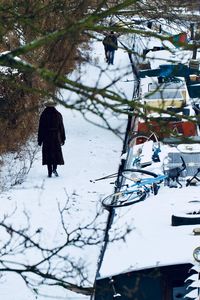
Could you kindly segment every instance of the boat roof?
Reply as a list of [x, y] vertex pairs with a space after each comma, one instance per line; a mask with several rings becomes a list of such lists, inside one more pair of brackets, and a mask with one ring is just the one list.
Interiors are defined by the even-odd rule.
[[[187, 86], [184, 77], [180, 77], [168, 78], [168, 80], [167, 81], [159, 82], [160, 78], [158, 77], [152, 76], [154, 77], [149, 77], [141, 78], [141, 91], [142, 97], [152, 99], [150, 98], [161, 99], [167, 99], [171, 98], [172, 99], [176, 99], [178, 98], [183, 99], [183, 92], [185, 93], [184, 96], [185, 97], [189, 98]], [[155, 95], [159, 95], [159, 97], [155, 97]]]
[[178, 157], [183, 156], [186, 162], [187, 170], [185, 174], [180, 180], [182, 187], [170, 187], [166, 185], [161, 185], [157, 195], [152, 194], [143, 201], [136, 204], [125, 207], [115, 208], [112, 228], [112, 232], [123, 230], [126, 226], [131, 227], [131, 231], [119, 242], [108, 243], [101, 267], [100, 272], [100, 278], [108, 277], [127, 272], [154, 267], [164, 266], [176, 264], [191, 263], [194, 261], [193, 256], [193, 251], [199, 244], [199, 236], [193, 233], [195, 228], [200, 228], [200, 225], [174, 225], [174, 218], [192, 218], [200, 216], [200, 181], [194, 185], [186, 186], [187, 179], [191, 177], [200, 166], [200, 143], [188, 144], [166, 144], [159, 142], [161, 151], [159, 156], [161, 161], [153, 163], [151, 159], [152, 150], [155, 145], [154, 141], [147, 141], [143, 144], [132, 147], [128, 152], [126, 160], [127, 163], [126, 168], [133, 168], [133, 161], [136, 153], [138, 153], [138, 148], [142, 148], [142, 162], [148, 166], [144, 168], [157, 174], [163, 174], [163, 170], [167, 160], [169, 168], [171, 158], [171, 167], [179, 167], [181, 163]]

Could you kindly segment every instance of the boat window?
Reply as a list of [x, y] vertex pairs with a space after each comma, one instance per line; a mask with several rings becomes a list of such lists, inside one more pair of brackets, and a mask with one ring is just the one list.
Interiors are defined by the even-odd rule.
[[184, 108], [180, 107], [182, 108], [172, 107], [167, 107], [167, 111], [173, 112], [176, 113], [180, 113], [180, 112], [185, 116], [189, 116], [190, 114], [190, 109], [188, 108]]
[[176, 91], [181, 89], [182, 90], [186, 90], [186, 86], [185, 83], [181, 82], [175, 83], [173, 83], [169, 82], [171, 83], [167, 83], [160, 85], [162, 84], [158, 84], [150, 83], [148, 86], [148, 90], [152, 92], [157, 90], [161, 90], [163, 91], [167, 89], [171, 89], [172, 91], [172, 89], [176, 90]]
[[183, 111], [183, 115], [188, 116], [190, 115], [190, 110], [188, 108], [184, 108]]
[[184, 99], [180, 91], [174, 90], [167, 90], [163, 91], [157, 91], [151, 94], [145, 95], [145, 98], [148, 99], [160, 100], [175, 99], [184, 100]]

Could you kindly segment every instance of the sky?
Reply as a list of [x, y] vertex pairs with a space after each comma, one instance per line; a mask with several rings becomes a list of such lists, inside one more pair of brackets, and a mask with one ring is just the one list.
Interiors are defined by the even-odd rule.
[[[39, 227], [41, 230], [41, 241], [50, 247], [56, 246], [65, 241], [65, 234], [61, 225], [59, 210], [67, 207], [65, 219], [67, 229], [72, 230], [78, 226], [89, 223], [99, 211], [99, 224], [105, 229], [108, 213], [102, 206], [101, 201], [103, 197], [113, 192], [114, 186], [107, 181], [101, 181], [95, 182], [95, 179], [113, 173], [117, 172], [121, 160], [122, 140], [111, 132], [99, 126], [95, 126], [85, 120], [79, 112], [68, 110], [61, 106], [56, 107], [62, 113], [66, 132], [66, 142], [62, 149], [65, 162], [64, 166], [58, 166], [59, 177], [47, 178], [47, 167], [41, 164], [41, 148], [38, 148], [36, 142], [31, 142], [32, 147], [38, 150], [30, 170], [23, 183], [15, 185], [0, 195], [2, 206], [0, 213], [0, 220], [14, 212], [13, 216], [7, 220], [19, 229], [26, 225], [25, 210], [30, 219], [30, 231], [35, 232]], [[143, 263], [153, 264], [155, 259], [161, 260], [163, 256], [163, 251], [168, 249], [163, 245], [163, 249], [157, 251], [150, 262], [145, 246], [150, 240], [153, 231], [158, 224], [152, 221], [152, 215], [148, 212], [159, 207], [163, 223], [167, 223], [167, 205], [172, 209], [171, 201], [159, 201], [159, 197], [155, 199], [149, 199], [145, 212], [141, 211], [142, 204], [137, 206], [137, 214], [128, 209], [120, 212], [116, 222], [117, 229], [123, 227], [128, 221], [137, 227], [142, 220], [151, 225], [146, 232], [140, 231], [133, 231], [133, 236], [128, 237], [128, 244], [112, 244], [106, 254], [101, 271], [101, 276], [107, 276], [109, 272], [114, 273], [124, 271], [127, 267], [126, 251], [128, 246], [132, 249], [131, 239], [137, 242], [137, 238], [142, 237], [142, 252], [138, 250], [137, 255], [139, 262], [133, 260], [132, 264], [138, 263], [138, 267], [142, 267], [140, 259], [144, 259]], [[133, 85], [130, 65], [127, 53], [121, 48], [116, 51], [114, 66], [108, 66], [105, 61], [103, 46], [101, 42], [91, 40], [91, 54], [92, 62], [81, 64], [70, 74], [70, 78], [79, 80], [83, 83], [95, 86], [98, 79], [99, 87], [104, 87], [120, 75], [122, 78], [113, 89], [119, 91], [130, 100], [133, 92]], [[27, 288], [22, 278], [15, 274], [11, 273], [3, 275], [0, 279], [0, 299], [9, 300], [31, 300], [36, 299], [35, 294]], [[96, 273], [98, 259], [102, 244], [95, 246], [89, 246], [79, 249], [69, 247], [66, 251], [66, 255], [72, 255], [76, 260], [83, 259], [88, 265], [88, 278], [92, 284]], [[44, 288], [40, 286], [40, 292], [56, 299], [84, 299], [89, 297], [81, 297], [61, 288], [51, 287]], [[16, 261], [37, 261], [39, 254], [35, 251], [29, 251], [25, 257], [18, 255], [8, 258]], [[109, 118], [114, 127], [120, 125], [124, 131], [126, 127], [127, 118]], [[75, 95], [65, 91], [61, 91], [62, 99], [73, 101]], [[117, 264], [112, 258], [113, 250], [117, 254], [124, 253], [123, 259]], [[161, 61], [166, 58], [166, 52], [159, 51], [156, 56]], [[100, 120], [96, 116], [88, 115], [89, 119], [102, 125]], [[132, 38], [119, 38], [128, 45], [132, 43]], [[153, 65], [155, 65], [155, 52], [149, 53]], [[10, 178], [6, 167], [1, 178]], [[191, 249], [182, 244], [187, 256]], [[163, 236], [163, 231], [161, 226], [157, 236]], [[191, 235], [186, 228], [187, 239], [192, 239]], [[157, 45], [157, 42], [151, 40], [149, 45]], [[47, 299], [42, 296], [37, 296], [38, 300]], [[164, 234], [168, 234], [172, 231], [168, 228]], [[170, 253], [170, 263], [173, 258]], [[199, 244], [195, 241], [192, 246]], [[103, 240], [103, 231], [100, 236]], [[13, 158], [8, 156], [8, 161]]]

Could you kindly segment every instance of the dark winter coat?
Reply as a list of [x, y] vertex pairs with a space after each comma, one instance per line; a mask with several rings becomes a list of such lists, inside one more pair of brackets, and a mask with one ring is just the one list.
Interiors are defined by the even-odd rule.
[[63, 123], [63, 119], [61, 113], [57, 111], [55, 107], [46, 107], [44, 111], [42, 112], [39, 123], [38, 136], [38, 144], [43, 146], [42, 149], [42, 163], [43, 165], [52, 164], [63, 165], [64, 163], [61, 146], [62, 145], [64, 144], [66, 138], [65, 135], [65, 131]]
[[103, 44], [105, 48], [105, 51], [114, 51], [118, 49], [118, 45], [117, 38], [115, 34], [110, 34], [106, 36], [103, 40]]

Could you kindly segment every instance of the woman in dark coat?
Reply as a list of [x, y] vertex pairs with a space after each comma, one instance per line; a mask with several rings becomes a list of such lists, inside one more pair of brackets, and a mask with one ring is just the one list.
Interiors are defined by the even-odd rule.
[[57, 165], [64, 165], [64, 161], [62, 153], [61, 145], [64, 145], [66, 137], [65, 136], [65, 131], [63, 123], [63, 119], [61, 113], [57, 111], [55, 107], [56, 103], [52, 101], [48, 101], [45, 105], [46, 107], [40, 116], [38, 134], [38, 145], [41, 146], [42, 144], [42, 164], [47, 165], [48, 171], [48, 177], [52, 177], [52, 172], [56, 176], [58, 176], [57, 169]]

